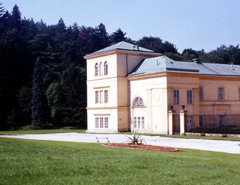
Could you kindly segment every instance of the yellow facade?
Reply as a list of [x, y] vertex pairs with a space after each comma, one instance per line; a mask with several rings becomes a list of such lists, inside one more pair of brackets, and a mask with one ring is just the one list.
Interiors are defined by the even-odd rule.
[[[234, 76], [205, 76], [201, 74], [182, 72], [171, 72], [167, 71], [159, 73], [127, 76], [143, 59], [156, 57], [162, 54], [142, 52], [131, 50], [116, 50], [100, 53], [85, 56], [87, 63], [87, 118], [88, 132], [111, 132], [128, 131], [149, 132], [165, 134], [172, 134], [171, 121], [179, 123], [180, 118], [173, 117], [169, 121], [169, 110], [173, 111], [173, 115], [179, 115], [184, 105], [185, 114], [191, 117], [192, 126], [199, 126], [199, 119], [191, 115], [228, 115], [239, 114], [240, 106], [239, 87], [240, 89], [240, 77]], [[107, 63], [107, 74], [100, 74], [100, 63]], [[219, 100], [219, 86], [224, 88], [223, 100]], [[174, 102], [174, 95], [177, 92], [179, 96], [179, 102]], [[202, 100], [199, 96], [200, 88], [203, 90], [202, 95]], [[180, 130], [180, 125], [175, 125], [175, 129]], [[96, 77], [96, 65], [98, 65], [98, 74]], [[188, 99], [188, 93], [191, 93], [191, 100]], [[95, 101], [97, 96], [98, 102]], [[107, 97], [107, 102], [104, 101]]]

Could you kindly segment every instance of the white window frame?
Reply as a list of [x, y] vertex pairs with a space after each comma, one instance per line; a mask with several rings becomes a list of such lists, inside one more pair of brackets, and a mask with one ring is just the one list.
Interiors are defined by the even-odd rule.
[[146, 118], [142, 117], [142, 128], [146, 127], [145, 126], [145, 119]]
[[103, 124], [104, 120], [103, 117], [100, 117], [100, 128], [104, 128], [103, 125], [104, 127], [104, 122]]
[[99, 117], [95, 117], [95, 128], [99, 128]]
[[108, 128], [108, 117], [105, 117], [104, 120], [104, 127], [107, 128]]
[[101, 104], [104, 103], [104, 91], [100, 91], [100, 102]]
[[141, 128], [141, 119], [142, 118], [138, 117], [138, 128]]
[[137, 128], [137, 119], [138, 118], [134, 117], [134, 128]]
[[138, 96], [139, 97], [136, 97], [133, 101], [133, 106], [144, 106], [144, 102], [142, 98]]
[[103, 62], [101, 62], [100, 65], [100, 76], [103, 76], [104, 72]]
[[192, 90], [187, 90], [187, 104], [192, 104]]
[[203, 86], [200, 86], [199, 89], [199, 100], [203, 100]]
[[99, 74], [99, 67], [97, 62], [95, 65], [95, 76], [98, 76]]
[[174, 104], [179, 104], [179, 89], [174, 89]]
[[220, 100], [224, 100], [224, 87], [219, 87], [218, 90], [218, 99]]
[[99, 91], [95, 91], [95, 103], [99, 103]]
[[108, 75], [108, 63], [109, 62], [105, 61], [104, 66], [104, 75]]
[[104, 90], [104, 95], [105, 99], [104, 97], [104, 103], [108, 103], [108, 90]]

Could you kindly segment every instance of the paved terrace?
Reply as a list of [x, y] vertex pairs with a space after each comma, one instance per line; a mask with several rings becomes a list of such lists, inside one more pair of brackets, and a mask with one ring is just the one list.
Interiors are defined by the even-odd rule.
[[[194, 149], [221, 152], [236, 154], [239, 154], [240, 150], [238, 145], [240, 142], [238, 141], [230, 141], [216, 140], [194, 139], [184, 139], [164, 137], [154, 136], [143, 136], [147, 144], [152, 145], [164, 146], [168, 147], [179, 148]], [[56, 134], [37, 134], [15, 135], [0, 135], [0, 137], [13, 138], [27, 139], [36, 140], [45, 140], [58, 141], [79, 142], [83, 142], [96, 143], [96, 137], [98, 137], [101, 143], [107, 143], [106, 136], [111, 142], [116, 143], [121, 143], [128, 142], [127, 134], [95, 134], [73, 133], [58, 133]]]

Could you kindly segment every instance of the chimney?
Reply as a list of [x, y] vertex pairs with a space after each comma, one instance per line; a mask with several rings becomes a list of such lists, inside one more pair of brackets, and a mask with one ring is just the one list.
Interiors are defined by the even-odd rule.
[[200, 59], [196, 58], [192, 60], [194, 62], [198, 64], [201, 64]]

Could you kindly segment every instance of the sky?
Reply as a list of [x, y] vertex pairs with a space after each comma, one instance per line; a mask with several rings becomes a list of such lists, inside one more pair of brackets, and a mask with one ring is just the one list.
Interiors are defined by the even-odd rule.
[[227, 46], [232, 45], [237, 46], [240, 42], [240, 0], [0, 0], [5, 9], [11, 12], [14, 5], [17, 4], [22, 15], [22, 18], [32, 18], [36, 22], [42, 20], [48, 25], [57, 24], [59, 19], [62, 18], [67, 26], [73, 25], [75, 21], [80, 27], [81, 25], [95, 27], [102, 23], [106, 26], [107, 32], [110, 34], [120, 28], [122, 31], [127, 33], [126, 36], [134, 40], [138, 40], [145, 36], [159, 37], [164, 41], [168, 41], [176, 46], [180, 53], [185, 49], [204, 50], [208, 52], [217, 48], [223, 45]]

